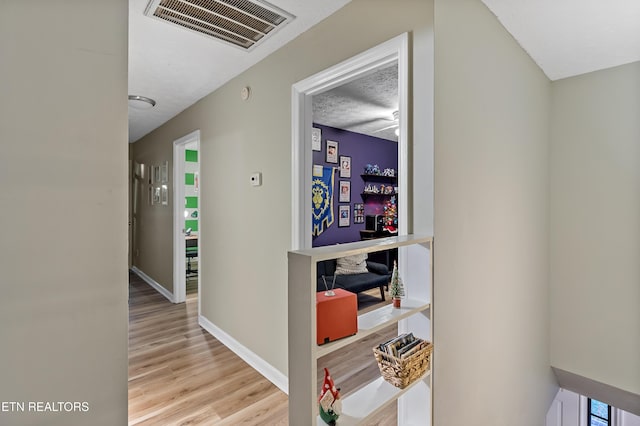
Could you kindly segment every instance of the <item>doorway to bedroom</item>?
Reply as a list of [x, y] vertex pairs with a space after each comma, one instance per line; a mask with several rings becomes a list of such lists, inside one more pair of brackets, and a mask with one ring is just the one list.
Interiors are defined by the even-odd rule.
[[199, 290], [201, 270], [200, 258], [202, 245], [200, 215], [201, 200], [200, 179], [200, 131], [196, 131], [174, 141], [174, 201], [173, 224], [174, 292], [175, 303], [184, 302], [187, 298], [198, 297], [198, 313], [199, 311]]

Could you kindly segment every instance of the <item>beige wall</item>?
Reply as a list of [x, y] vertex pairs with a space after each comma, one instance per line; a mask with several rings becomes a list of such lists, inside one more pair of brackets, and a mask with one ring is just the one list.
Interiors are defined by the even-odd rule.
[[[173, 180], [173, 140], [185, 135], [180, 135], [161, 144], [150, 138], [144, 138], [133, 144], [132, 155], [132, 163], [144, 164], [145, 173], [144, 178], [139, 180], [136, 221], [133, 231], [135, 233], [131, 248], [133, 265], [171, 293], [173, 293]], [[169, 161], [169, 205], [151, 205], [149, 201], [149, 189], [159, 185], [150, 183], [151, 167], [162, 165], [165, 161]]]
[[551, 362], [556, 367], [640, 395], [640, 237], [640, 62], [553, 82], [550, 179], [551, 233]]
[[[405, 0], [399, 2], [356, 0], [264, 60], [136, 143], [133, 149], [137, 160], [144, 149], [150, 157], [169, 150], [172, 141], [196, 129], [201, 129], [201, 283], [202, 313], [208, 320], [284, 374], [287, 370], [287, 251], [291, 247], [291, 86], [299, 81], [404, 32], [416, 31], [421, 37], [414, 44], [414, 76], [426, 76], [430, 48], [427, 35], [431, 30], [432, 5], [429, 1]], [[172, 272], [160, 264], [170, 264], [170, 218], [158, 217], [159, 228], [150, 227], [141, 237], [146, 245], [154, 238], [163, 254], [151, 260], [142, 251], [137, 261], [144, 273], [153, 268], [163, 286], [171, 281]], [[427, 96], [415, 96], [412, 106], [415, 113], [426, 117], [431, 104]], [[263, 186], [249, 186], [249, 175], [256, 171], [263, 172]], [[240, 100], [240, 89], [246, 85], [251, 86], [252, 96], [248, 102]], [[425, 134], [414, 138], [414, 144], [429, 143]], [[384, 25], [370, 25], [384, 19]]]
[[[541, 424], [555, 389], [549, 370], [549, 316], [551, 320], [551, 357], [554, 365], [640, 394], [638, 314], [639, 194], [639, 63], [550, 84], [479, 1], [436, 0], [436, 321], [435, 422], [438, 426], [472, 424], [482, 412], [487, 425]], [[5, 224], [0, 245], [5, 296], [0, 299], [0, 401], [88, 401], [88, 414], [0, 414], [0, 424], [109, 425], [126, 423], [126, 253], [127, 190], [126, 101], [127, 3], [122, 1], [100, 5], [100, 21], [94, 19], [96, 3], [53, 1], [28, 2], [3, 1], [0, 11], [0, 68], [3, 78], [0, 111], [0, 221]], [[405, 31], [413, 32], [414, 119], [415, 189], [430, 178], [416, 167], [428, 159], [430, 102], [431, 2], [418, 0], [395, 2], [357, 0], [136, 144], [135, 155], [145, 164], [171, 158], [171, 142], [195, 129], [202, 129], [203, 311], [206, 317], [281, 371], [286, 373], [286, 253], [290, 239], [290, 84]], [[171, 206], [150, 216], [136, 265], [171, 290]], [[414, 228], [430, 228], [429, 191], [414, 191]], [[258, 189], [248, 186], [248, 174], [262, 170], [265, 184]], [[254, 95], [248, 103], [240, 101], [239, 88], [250, 84]], [[551, 314], [549, 304], [547, 248], [551, 245]], [[32, 31], [35, 25], [48, 35], [43, 38]], [[384, 18], [385, 26], [364, 24]], [[500, 400], [501, 410], [486, 410]], [[591, 338], [595, 332], [601, 341], [595, 346]], [[87, 102], [87, 93], [100, 102]]]
[[550, 83], [540, 70], [479, 0], [435, 0], [435, 285], [434, 304], [435, 320], [434, 425], [453, 426], [477, 424], [479, 416], [486, 425], [541, 425], [557, 390], [549, 365], [548, 212], [548, 147]]
[[0, 3], [0, 148], [0, 222], [3, 228], [0, 243], [0, 270], [3, 295], [0, 299], [0, 401], [35, 402], [88, 402], [87, 413], [0, 413], [0, 425], [124, 425], [127, 420], [127, 25], [128, 3], [124, 0], [99, 3], [67, 0], [37, 1], [5, 0]]

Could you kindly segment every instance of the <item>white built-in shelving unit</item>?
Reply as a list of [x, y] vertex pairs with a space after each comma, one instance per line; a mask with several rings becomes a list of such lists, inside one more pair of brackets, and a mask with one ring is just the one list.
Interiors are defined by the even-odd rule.
[[[433, 292], [433, 238], [428, 236], [406, 235], [288, 252], [289, 330], [288, 340], [289, 374], [289, 425], [325, 425], [318, 415], [317, 399], [320, 391], [317, 387], [317, 363], [319, 358], [346, 347], [391, 325], [397, 324], [399, 333], [411, 331], [416, 336], [433, 342], [432, 296]], [[317, 262], [358, 254], [388, 250], [397, 248], [399, 269], [405, 285], [406, 296], [400, 309], [387, 305], [358, 316], [358, 331], [356, 335], [318, 346], [316, 342], [316, 306]], [[396, 388], [380, 377], [366, 384], [342, 399], [343, 412], [337, 422], [338, 426], [360, 425], [392, 403], [398, 403], [398, 425], [416, 425], [431, 426], [432, 387], [431, 370], [405, 389]]]

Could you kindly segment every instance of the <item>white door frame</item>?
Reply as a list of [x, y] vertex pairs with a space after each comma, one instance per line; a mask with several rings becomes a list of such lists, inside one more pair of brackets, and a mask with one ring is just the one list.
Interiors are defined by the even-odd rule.
[[[186, 298], [186, 264], [184, 225], [184, 213], [185, 185], [183, 184], [185, 172], [185, 145], [196, 141], [199, 152], [200, 140], [200, 130], [196, 130], [178, 139], [173, 142], [173, 258], [174, 262], [173, 269], [174, 273], [173, 282], [174, 286], [173, 297], [173, 303], [180, 303], [185, 302]], [[201, 242], [202, 238], [201, 223], [199, 219], [198, 228], [198, 257], [201, 258]], [[199, 312], [201, 266], [202, 262], [198, 262], [198, 312]], [[201, 218], [201, 204], [199, 199], [198, 217]]]
[[312, 153], [311, 148], [312, 108], [312, 96], [354, 80], [367, 73], [397, 61], [398, 69], [399, 121], [398, 156], [398, 235], [406, 235], [408, 228], [408, 123], [408, 73], [409, 67], [408, 54], [408, 34], [404, 33], [386, 42], [372, 48], [356, 56], [294, 84], [292, 88], [292, 235], [291, 245], [293, 250], [312, 248], [311, 203]]

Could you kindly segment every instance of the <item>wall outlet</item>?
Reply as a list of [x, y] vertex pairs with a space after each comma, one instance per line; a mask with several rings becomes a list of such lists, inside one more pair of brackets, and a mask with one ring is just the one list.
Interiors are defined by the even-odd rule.
[[262, 176], [261, 172], [257, 172], [250, 175], [250, 182], [252, 186], [261, 186], [262, 184]]

